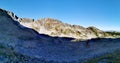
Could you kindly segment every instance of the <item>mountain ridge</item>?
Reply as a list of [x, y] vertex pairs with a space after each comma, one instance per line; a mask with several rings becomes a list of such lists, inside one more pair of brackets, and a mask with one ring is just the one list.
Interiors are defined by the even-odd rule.
[[72, 25], [67, 23], [63, 23], [62, 21], [56, 19], [50, 18], [42, 18], [38, 20], [36, 20], [28, 18], [21, 18], [17, 16], [12, 12], [9, 11], [7, 12], [9, 16], [10, 15], [13, 19], [17, 21], [22, 25], [26, 27], [31, 28], [35, 30], [39, 33], [41, 34], [45, 34], [49, 35], [53, 37], [58, 37], [56, 36], [61, 37], [69, 37], [79, 39], [85, 39], [100, 38], [113, 38], [113, 36], [111, 34], [107, 33], [106, 32], [99, 29], [93, 26], [90, 26], [86, 28], [82, 26], [78, 25]]
[[38, 20], [34, 21], [33, 19], [26, 18], [28, 19], [24, 18], [22, 18], [19, 20], [17, 21], [19, 22], [23, 25], [27, 27], [31, 28], [39, 32], [40, 33], [49, 35], [55, 37], [53, 36], [64, 37], [70, 37], [78, 39], [84, 39], [99, 38], [106, 38], [111, 36], [107, 33], [103, 31], [98, 29], [98, 28], [91, 26], [87, 28], [84, 27], [79, 25], [73, 25], [65, 23], [63, 23], [63, 22], [56, 19], [49, 18], [45, 18]]

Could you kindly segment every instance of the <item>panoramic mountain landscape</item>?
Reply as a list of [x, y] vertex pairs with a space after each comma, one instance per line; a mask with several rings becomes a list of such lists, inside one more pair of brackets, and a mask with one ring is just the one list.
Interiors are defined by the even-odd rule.
[[[17, 16], [12, 12], [4, 10], [5, 9], [0, 9], [0, 62], [3, 63], [95, 63], [108, 62], [119, 63], [120, 58], [119, 54], [120, 44], [119, 33], [115, 32], [108, 32], [100, 30], [97, 28], [92, 26], [87, 28], [77, 25], [72, 25], [65, 23], [61, 23], [63, 22], [56, 19], [49, 18], [45, 18], [38, 20], [35, 21], [34, 19], [25, 18], [21, 18]], [[97, 58], [101, 56], [103, 57], [99, 58]], [[118, 56], [117, 58], [115, 57], [114, 56]]]
[[118, 0], [1, 0], [0, 3], [0, 63], [120, 63], [120, 1]]

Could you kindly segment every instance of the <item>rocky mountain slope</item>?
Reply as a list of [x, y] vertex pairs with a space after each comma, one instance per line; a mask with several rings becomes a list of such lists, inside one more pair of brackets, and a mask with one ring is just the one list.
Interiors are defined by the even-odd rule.
[[31, 28], [39, 32], [39, 33], [46, 34], [51, 36], [66, 37], [70, 37], [80, 39], [85, 39], [98, 38], [102, 38], [109, 37], [111, 36], [107, 33], [105, 33], [105, 32], [94, 27], [93, 26], [91, 27], [86, 28], [78, 25], [72, 25], [64, 23], [61, 22], [61, 21], [54, 19], [49, 18], [45, 18], [38, 20], [34, 21], [34, 19], [24, 18], [20, 18], [18, 21], [23, 25], [27, 27]]
[[[41, 34], [40, 34], [33, 29], [22, 26], [18, 21], [19, 19], [14, 13], [1, 9], [0, 10], [0, 63], [82, 63], [88, 59], [94, 58], [107, 53], [111, 53], [115, 51], [116, 50], [120, 50], [120, 39], [109, 39], [105, 38], [93, 39], [85, 41], [73, 42], [73, 38], [57, 37], [52, 37], [47, 35]], [[89, 28], [86, 29], [93, 29], [91, 27]], [[30, 20], [26, 19], [25, 21], [26, 22], [26, 20], [30, 21]], [[97, 30], [98, 29], [93, 28], [95, 29], [93, 30]], [[38, 20], [37, 22], [39, 22]]]
[[87, 28], [77, 25], [72, 25], [65, 23], [62, 22], [56, 19], [49, 18], [45, 18], [38, 20], [35, 21], [34, 19], [24, 18], [18, 18], [14, 13], [10, 12], [8, 13], [14, 20], [18, 20], [16, 21], [20, 22], [20, 24], [29, 28], [31, 28], [42, 34], [46, 34], [51, 36], [66, 37], [70, 37], [80, 39], [84, 39], [99, 38], [103, 38], [112, 37], [110, 34], [98, 29], [97, 28], [92, 26]]
[[[24, 46], [29, 47], [35, 45], [31, 43], [31, 45], [24, 44], [21, 42], [37, 41], [35, 42], [39, 41], [40, 38], [38, 33], [35, 31], [29, 28], [27, 28], [21, 25], [16, 21], [8, 14], [10, 14], [16, 18], [18, 17], [14, 16], [14, 14], [8, 11], [1, 9], [0, 10], [0, 63], [22, 63], [20, 62], [25, 63], [25, 61], [28, 60], [32, 61], [30, 60], [33, 60], [29, 58], [31, 57], [18, 53], [20, 52], [16, 52], [20, 50], [19, 47], [26, 47]], [[42, 39], [41, 40], [42, 42]], [[26, 57], [26, 60], [25, 59]]]

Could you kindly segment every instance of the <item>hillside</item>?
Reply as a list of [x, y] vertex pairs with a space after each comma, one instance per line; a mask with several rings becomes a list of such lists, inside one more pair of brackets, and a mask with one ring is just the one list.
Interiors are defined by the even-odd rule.
[[[18, 22], [19, 18], [13, 13], [2, 9], [0, 9], [0, 63], [81, 63], [89, 59], [91, 59], [105, 54], [114, 52], [116, 50], [120, 50], [120, 39], [118, 38], [113, 39], [109, 38], [105, 38], [91, 39], [84, 41], [74, 42], [73, 39], [75, 38], [59, 37], [52, 37], [48, 35], [43, 34], [39, 34], [38, 32], [33, 29], [25, 27]], [[89, 27], [88, 30], [101, 31], [96, 28], [93, 29], [93, 27]], [[58, 23], [61, 25], [60, 22], [55, 22]], [[86, 28], [84, 29], [83, 27], [83, 30], [86, 30]], [[99, 34], [95, 33], [93, 33], [97, 35]], [[40, 21], [37, 21], [34, 23], [38, 22]], [[43, 29], [47, 30], [44, 28], [43, 28]], [[100, 31], [99, 33], [101, 33]], [[25, 21], [26, 23], [26, 20]], [[29, 20], [28, 21], [29, 23]], [[69, 28], [69, 25], [68, 26]]]
[[28, 18], [21, 18], [17, 16], [12, 12], [7, 13], [15, 20], [17, 21], [22, 25], [26, 27], [31, 28], [35, 30], [39, 33], [41, 34], [45, 34], [55, 37], [69, 37], [79, 39], [85, 39], [100, 38], [112, 38], [116, 36], [114, 36], [110, 33], [108, 33], [97, 28], [93, 26], [91, 26], [87, 28], [84, 27], [79, 25], [73, 25], [65, 23], [64, 23], [61, 21], [56, 19], [48, 18], [44, 18], [37, 20], [32, 19]]
[[24, 18], [20, 18], [18, 21], [23, 25], [27, 27], [31, 28], [39, 32], [39, 33], [46, 34], [51, 36], [66, 37], [70, 37], [80, 39], [84, 39], [99, 38], [104, 38], [109, 37], [111, 36], [107, 33], [105, 33], [105, 32], [94, 27], [93, 26], [91, 27], [86, 28], [78, 25], [72, 25], [65, 23], [62, 22], [56, 19], [49, 18], [45, 18], [38, 20], [34, 21], [34, 19]]

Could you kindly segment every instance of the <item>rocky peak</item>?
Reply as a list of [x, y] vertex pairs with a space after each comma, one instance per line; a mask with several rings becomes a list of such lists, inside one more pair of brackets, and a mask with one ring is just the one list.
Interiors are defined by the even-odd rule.
[[13, 12], [7, 11], [3, 9], [0, 8], [0, 12], [1, 14], [4, 13], [4, 17], [6, 13], [6, 15], [10, 15], [8, 16], [15, 20], [18, 20], [20, 18], [16, 16]]
[[19, 19], [13, 12], [7, 11], [8, 16], [9, 15], [15, 20]]

